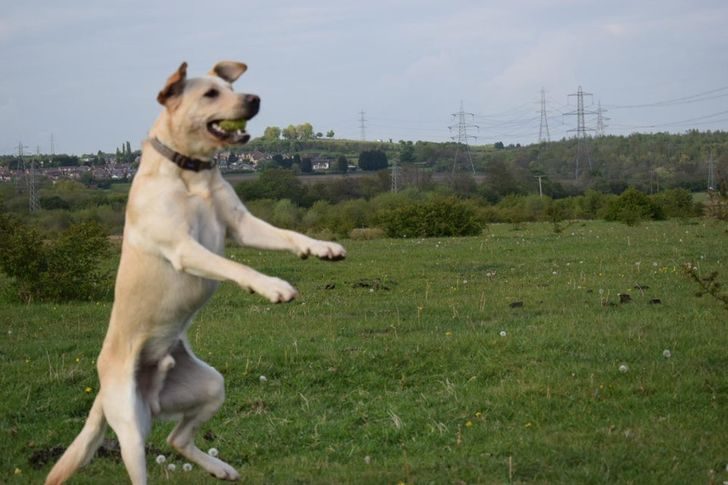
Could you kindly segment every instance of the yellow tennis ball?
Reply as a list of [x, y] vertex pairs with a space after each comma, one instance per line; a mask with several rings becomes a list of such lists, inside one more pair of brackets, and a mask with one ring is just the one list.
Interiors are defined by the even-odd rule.
[[246, 119], [240, 119], [236, 120], [226, 120], [219, 122], [219, 127], [228, 132], [238, 131], [241, 130], [245, 130], [246, 124]]

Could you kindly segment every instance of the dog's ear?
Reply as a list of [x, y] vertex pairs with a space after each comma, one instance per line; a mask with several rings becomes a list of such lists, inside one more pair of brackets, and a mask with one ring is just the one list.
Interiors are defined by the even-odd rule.
[[221, 78], [229, 83], [233, 83], [236, 80], [247, 70], [247, 66], [243, 63], [231, 61], [221, 61], [216, 64], [209, 73], [211, 75], [216, 76]]
[[187, 71], [187, 63], [185, 61], [179, 66], [178, 70], [169, 77], [163, 89], [158, 94], [157, 99], [160, 104], [170, 107], [168, 104], [171, 99], [176, 97], [182, 93]]

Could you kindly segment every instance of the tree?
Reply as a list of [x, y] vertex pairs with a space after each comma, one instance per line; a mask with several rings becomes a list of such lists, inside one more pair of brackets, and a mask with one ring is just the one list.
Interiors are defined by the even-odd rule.
[[292, 124], [282, 130], [282, 134], [283, 138], [290, 141], [291, 140], [296, 140], [298, 135], [297, 130], [295, 126]]
[[349, 163], [347, 158], [343, 155], [342, 155], [338, 157], [337, 162], [337, 168], [338, 172], [343, 173], [347, 173], [348, 171], [348, 165]]
[[270, 126], [265, 128], [263, 136], [264, 140], [269, 141], [278, 141], [281, 136], [281, 128], [274, 126]]
[[414, 146], [411, 141], [406, 141], [402, 140], [398, 143], [400, 143], [400, 155], [399, 153], [401, 163], [411, 163], [415, 162], [415, 155]]
[[369, 171], [374, 171], [383, 169], [388, 167], [388, 162], [386, 154], [382, 151], [378, 150], [369, 150], [367, 151], [362, 151], [359, 156], [359, 166], [362, 170]]
[[327, 130], [326, 136], [327, 138], [332, 139], [335, 135], [335, 134], [334, 130], [329, 130], [328, 132]]
[[314, 131], [312, 126], [310, 123], [306, 122], [295, 127], [296, 132], [297, 136], [297, 139], [302, 140], [311, 140], [314, 136]]

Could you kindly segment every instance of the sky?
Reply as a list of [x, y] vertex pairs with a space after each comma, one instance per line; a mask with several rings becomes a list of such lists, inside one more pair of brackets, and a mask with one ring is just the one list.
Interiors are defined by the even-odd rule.
[[260, 114], [248, 124], [248, 132], [259, 137], [267, 126], [283, 127], [308, 122], [319, 132], [335, 131], [335, 138], [447, 141], [456, 136], [461, 106], [470, 144], [534, 143], [547, 135], [541, 120], [541, 92], [543, 88], [550, 140], [576, 135], [577, 90], [583, 88], [587, 129], [596, 128], [600, 104], [605, 134], [625, 135], [645, 131], [728, 130], [728, 2], [721, 0], [515, 0], [508, 1], [310, 0], [306, 2], [255, 0], [177, 1], [127, 0], [28, 0], [4, 3], [0, 17], [0, 154], [14, 154], [22, 143], [25, 153], [110, 153], [127, 141], [138, 148], [161, 109], [155, 98], [168, 76], [185, 60], [190, 76], [204, 75], [219, 60], [239, 60], [250, 67], [234, 86], [237, 91], [258, 94], [262, 100]]

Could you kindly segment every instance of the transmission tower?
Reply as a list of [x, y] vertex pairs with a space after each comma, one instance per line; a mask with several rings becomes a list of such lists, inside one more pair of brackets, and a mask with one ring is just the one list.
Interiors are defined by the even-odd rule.
[[473, 124], [475, 114], [464, 112], [463, 103], [461, 100], [460, 109], [457, 113], [452, 114], [453, 121], [457, 119], [457, 124], [448, 127], [450, 131], [457, 130], [457, 135], [450, 138], [456, 142], [456, 150], [453, 162], [452, 171], [452, 175], [454, 175], [459, 165], [467, 162], [474, 176], [475, 170], [469, 146], [469, 139], [477, 140], [477, 136], [468, 133], [468, 129], [479, 129], [478, 125]]
[[539, 142], [539, 143], [546, 142], [550, 142], [550, 136], [546, 108], [546, 100], [545, 91], [542, 87], [541, 92], [541, 99], [540, 104], [541, 108], [540, 115]]
[[715, 176], [715, 161], [713, 157], [713, 151], [711, 148], [710, 156], [707, 162], [708, 168], [708, 190], [710, 191], [716, 189]]
[[21, 143], [20, 141], [18, 145], [19, 166], [21, 166], [25, 176], [26, 188], [28, 192], [29, 202], [29, 210], [31, 213], [40, 210], [40, 205], [37, 191], [35, 171], [35, 160], [31, 159], [30, 164], [26, 163], [24, 156], [24, 148], [28, 148]]
[[399, 167], [396, 159], [393, 159], [391, 169], [391, 192], [398, 193], [399, 183]]
[[604, 116], [603, 113], [609, 111], [601, 107], [601, 103], [599, 100], [597, 111], [597, 119], [596, 136], [601, 137], [605, 136], [605, 128], [609, 127], [605, 123], [606, 120], [607, 122], [610, 118]]
[[577, 144], [577, 148], [575, 160], [575, 179], [579, 177], [581, 168], [585, 163], [592, 170], [591, 151], [587, 131], [594, 131], [594, 128], [587, 128], [585, 120], [586, 115], [593, 115], [597, 113], [593, 111], [586, 111], [584, 107], [584, 97], [587, 96], [593, 97], [593, 94], [583, 92], [582, 87], [579, 85], [577, 93], [569, 94], [568, 97], [576, 96], [577, 100], [577, 110], [564, 114], [567, 115], [577, 115], [577, 129], [567, 130], [570, 132], [576, 132]]
[[365, 122], [367, 121], [365, 118], [365, 113], [363, 110], [359, 112], [360, 116], [359, 120], [360, 126], [359, 124], [360, 129], [361, 141], [366, 141], [366, 131]]

